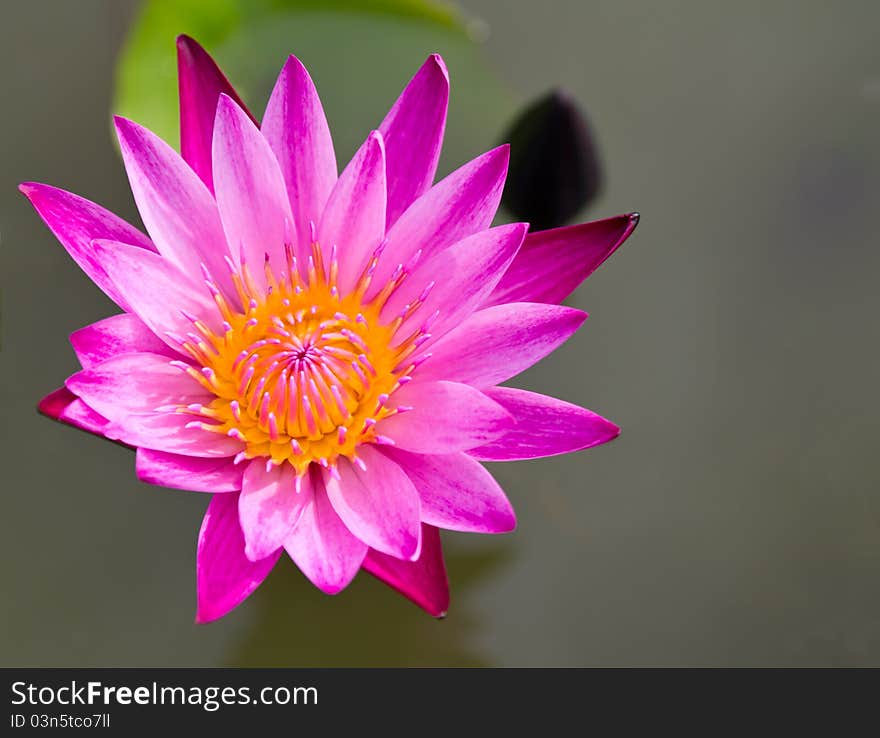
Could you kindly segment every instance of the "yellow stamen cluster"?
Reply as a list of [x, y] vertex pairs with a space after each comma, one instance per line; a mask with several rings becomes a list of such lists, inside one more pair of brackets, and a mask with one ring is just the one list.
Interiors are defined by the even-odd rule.
[[335, 474], [335, 463], [341, 455], [359, 464], [356, 449], [362, 443], [392, 443], [375, 431], [378, 421], [408, 408], [388, 405], [392, 393], [408, 380], [415, 363], [408, 360], [427, 334], [423, 328], [395, 345], [391, 343], [399, 326], [423, 303], [424, 295], [388, 324], [380, 321], [381, 308], [407, 275], [401, 267], [371, 300], [364, 300], [379, 256], [375, 254], [351, 293], [341, 296], [337, 287], [338, 266], [334, 252], [325, 271], [319, 246], [313, 243], [304, 276], [288, 247], [286, 269], [276, 276], [267, 259], [265, 269], [267, 289], [257, 287], [246, 266], [229, 268], [241, 307], [233, 307], [206, 273], [206, 282], [223, 319], [222, 330], [215, 332], [195, 316], [188, 316], [196, 330], [180, 343], [199, 366], [181, 363], [181, 367], [215, 396], [209, 403], [182, 407], [178, 410], [200, 416], [193, 424], [212, 432], [223, 433], [245, 444], [236, 461], [264, 457], [268, 466], [291, 463], [300, 478], [314, 461]]

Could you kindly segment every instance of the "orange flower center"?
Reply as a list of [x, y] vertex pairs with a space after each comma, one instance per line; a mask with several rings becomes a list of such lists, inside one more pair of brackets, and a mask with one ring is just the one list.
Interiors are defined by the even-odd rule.
[[408, 359], [426, 334], [421, 330], [396, 345], [391, 345], [398, 327], [421, 305], [421, 299], [408, 307], [405, 313], [389, 323], [380, 322], [380, 312], [387, 299], [407, 275], [400, 269], [372, 300], [363, 300], [378, 258], [374, 256], [352, 293], [341, 296], [336, 285], [337, 263], [334, 255], [325, 274], [318, 245], [314, 243], [304, 278], [288, 248], [287, 270], [276, 276], [267, 260], [265, 267], [268, 289], [257, 289], [246, 267], [231, 272], [242, 309], [233, 309], [209, 278], [205, 278], [224, 320], [222, 333], [215, 332], [193, 316], [195, 330], [182, 345], [201, 367], [186, 366], [186, 371], [214, 395], [212, 402], [178, 408], [204, 418], [196, 422], [202, 429], [225, 434], [246, 444], [236, 460], [264, 457], [268, 465], [292, 464], [300, 477], [314, 461], [335, 474], [334, 464], [341, 455], [359, 463], [355, 449], [362, 443], [392, 443], [375, 431], [378, 421], [408, 408], [388, 406], [391, 394], [408, 380], [415, 363]]

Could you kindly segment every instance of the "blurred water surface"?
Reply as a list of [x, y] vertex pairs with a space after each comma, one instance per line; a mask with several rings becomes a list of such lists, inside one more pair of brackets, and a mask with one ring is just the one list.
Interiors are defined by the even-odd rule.
[[[290, 566], [279, 568], [249, 602], [218, 624], [193, 626], [195, 538], [207, 498], [137, 483], [130, 452], [36, 416], [34, 402], [77, 368], [66, 335], [115, 311], [55, 242], [14, 187], [24, 179], [47, 181], [83, 194], [136, 222], [137, 217], [109, 129], [113, 66], [136, 4], [128, 0], [41, 1], [0, 6], [0, 268], [2, 272], [2, 444], [4, 513], [0, 518], [0, 663], [15, 665], [880, 665], [880, 522], [878, 274], [880, 255], [874, 217], [880, 198], [880, 4], [866, 2], [672, 3], [470, 1], [463, 6], [490, 28], [479, 69], [451, 63], [453, 105], [443, 172], [493, 144], [518, 104], [560, 85], [591, 115], [606, 175], [602, 196], [585, 218], [640, 209], [644, 220], [630, 242], [570, 300], [592, 314], [579, 335], [517, 382], [590, 407], [621, 424], [623, 436], [609, 446], [562, 458], [492, 466], [518, 510], [519, 530], [506, 537], [445, 536], [454, 603], [446, 621], [434, 621], [366, 575], [335, 599], [319, 594]], [[315, 18], [310, 41], [283, 49], [283, 29], [263, 29], [273, 50], [301, 53], [319, 84], [344, 162], [425, 56], [444, 40], [346, 18], [335, 37], [326, 18]], [[262, 110], [269, 81], [257, 75], [246, 84], [254, 109]], [[475, 78], [493, 77], [492, 94], [481, 97]]]

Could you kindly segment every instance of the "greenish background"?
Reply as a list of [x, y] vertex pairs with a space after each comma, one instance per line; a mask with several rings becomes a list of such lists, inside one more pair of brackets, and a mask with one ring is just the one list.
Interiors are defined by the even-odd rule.
[[633, 238], [570, 301], [592, 315], [577, 336], [518, 382], [593, 408], [620, 423], [624, 435], [610, 446], [567, 457], [492, 466], [518, 510], [519, 529], [506, 537], [445, 536], [453, 599], [449, 618], [438, 623], [366, 575], [335, 599], [320, 594], [291, 566], [280, 566], [248, 603], [217, 624], [193, 626], [195, 538], [207, 498], [137, 483], [130, 452], [36, 416], [34, 402], [77, 367], [66, 335], [113, 312], [112, 305], [77, 269], [14, 188], [21, 180], [42, 180], [76, 191], [135, 221], [137, 217], [109, 129], [115, 63], [138, 4], [131, 0], [23, 1], [0, 4], [0, 272], [2, 276], [0, 596], [0, 663], [5, 666], [264, 665], [880, 665], [880, 368], [877, 207], [880, 202], [880, 6], [875, 2], [678, 2], [470, 0], [461, 4], [471, 32], [486, 39], [477, 47], [454, 25], [386, 16], [310, 16], [297, 22], [266, 22], [215, 49], [259, 113], [271, 76], [289, 50], [302, 55], [319, 86], [344, 161], [429, 51], [441, 51], [449, 61], [453, 84], [449, 143], [440, 167], [446, 171], [492, 144], [518, 106], [556, 84], [568, 89], [590, 114], [608, 179], [602, 197], [585, 216], [598, 217], [638, 209], [644, 218]]

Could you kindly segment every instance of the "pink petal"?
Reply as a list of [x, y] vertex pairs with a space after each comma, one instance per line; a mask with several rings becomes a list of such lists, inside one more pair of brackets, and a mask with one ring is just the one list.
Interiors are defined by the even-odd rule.
[[488, 471], [479, 463], [463, 453], [444, 455], [427, 455], [413, 454], [397, 449], [386, 449], [385, 453], [404, 470], [417, 489], [421, 503], [421, 518], [424, 523], [446, 529], [468, 532], [489, 533], [509, 532], [516, 527], [516, 519], [513, 509], [502, 489]]
[[128, 120], [117, 116], [114, 120], [126, 170], [140, 215], [159, 253], [187, 274], [198, 277], [201, 273], [200, 265], [204, 264], [215, 280], [222, 280], [227, 295], [235, 294], [224, 257], [229, 253], [216, 205], [212, 194], [191, 168], [171, 147], [150, 131]]
[[466, 383], [479, 388], [495, 385], [525, 370], [555, 350], [577, 330], [588, 315], [580, 310], [561, 306], [530, 303], [508, 303], [481, 310], [471, 315], [431, 346], [431, 358], [418, 368], [418, 380], [443, 379]]
[[[104, 436], [109, 421], [91, 408], [84, 402], [77, 398], [61, 411], [57, 419], [60, 421], [94, 434]], [[130, 445], [120, 441], [120, 445], [126, 446]]]
[[338, 250], [339, 272], [338, 284], [343, 294], [352, 290], [369, 259], [385, 235], [386, 190], [385, 153], [381, 134], [373, 131], [340, 176], [330, 195], [318, 229], [318, 240], [321, 245], [325, 263], [329, 266], [332, 246], [336, 246]]
[[213, 193], [212, 166], [212, 157], [211, 153], [214, 123], [218, 100], [221, 93], [229, 96], [249, 115], [254, 119], [225, 76], [210, 56], [196, 41], [185, 35], [177, 37], [180, 120], [180, 143], [182, 156]]
[[429, 329], [435, 340], [458, 324], [484, 302], [513, 260], [527, 231], [527, 224], [518, 223], [496, 227], [470, 236], [416, 267], [389, 299], [381, 312], [382, 318], [390, 321], [415, 301], [425, 297], [423, 305], [398, 329], [397, 336], [406, 337], [421, 326], [436, 311], [440, 312]]
[[445, 65], [439, 54], [432, 54], [408, 84], [383, 121], [379, 129], [385, 140], [389, 188], [388, 199], [387, 224], [389, 228], [409, 206], [432, 185], [441, 150], [446, 120], [449, 94], [449, 76]]
[[285, 267], [284, 245], [294, 238], [294, 224], [282, 172], [268, 142], [244, 111], [226, 95], [221, 95], [216, 116], [213, 145], [213, 172], [216, 197], [222, 223], [234, 260], [244, 259], [255, 282], [265, 289], [264, 262], [267, 256], [278, 273]]
[[371, 549], [363, 562], [363, 568], [371, 574], [395, 589], [434, 617], [445, 617], [449, 606], [449, 588], [438, 529], [433, 526], [422, 524], [422, 543], [420, 557], [414, 562], [404, 561]]
[[107, 424], [103, 430], [105, 437], [132, 447], [144, 448], [176, 454], [198, 457], [233, 457], [244, 448], [242, 443], [219, 433], [194, 427], [187, 427], [194, 417], [183, 413], [146, 413], [126, 415]]
[[399, 558], [412, 560], [418, 555], [420, 539], [419, 499], [415, 488], [400, 467], [371, 446], [360, 446], [356, 452], [366, 467], [366, 472], [343, 457], [337, 463], [340, 479], [330, 478], [326, 480], [327, 493], [334, 509], [351, 532], [370, 547]]
[[588, 410], [552, 397], [522, 390], [504, 387], [497, 387], [485, 390], [485, 394], [504, 406], [516, 419], [517, 423], [507, 434], [483, 446], [469, 450], [468, 454], [476, 459], [484, 461], [507, 461], [552, 456], [571, 452], [606, 443], [619, 435], [620, 429], [611, 422]]
[[633, 213], [578, 225], [531, 233], [527, 236], [517, 257], [487, 301], [487, 305], [518, 301], [560, 303], [629, 237], [639, 222], [639, 214]]
[[242, 493], [239, 499], [239, 517], [245, 540], [245, 555], [252, 561], [260, 560], [282, 547], [287, 536], [296, 524], [311, 496], [310, 489], [296, 490], [295, 483], [296, 473], [292, 465], [273, 466], [267, 471], [265, 459], [260, 458], [249, 462], [243, 478]]
[[357, 573], [367, 552], [367, 546], [351, 533], [339, 517], [330, 502], [319, 473], [303, 479], [303, 493], [309, 499], [299, 520], [284, 542], [285, 549], [306, 577], [314, 584], [328, 594], [336, 594], [345, 588]]
[[131, 306], [131, 310], [145, 323], [154, 334], [176, 351], [179, 346], [178, 342], [167, 334], [184, 335], [192, 330], [192, 324], [184, 313], [195, 315], [213, 329], [219, 329], [220, 315], [205, 286], [197, 284], [166, 260], [156, 254], [121, 243], [96, 240], [93, 244], [96, 253], [109, 276]]
[[189, 405], [212, 397], [199, 383], [176, 366], [172, 366], [167, 357], [149, 353], [129, 353], [115, 356], [100, 364], [77, 373], [67, 379], [66, 386], [92, 408], [105, 417], [114, 421], [131, 414], [156, 412], [157, 408], [174, 405]]
[[129, 310], [129, 305], [106, 272], [92, 246], [92, 240], [105, 239], [124, 242], [149, 251], [155, 251], [153, 244], [143, 233], [95, 203], [63, 190], [35, 182], [26, 182], [19, 186], [20, 191], [27, 197], [37, 212], [74, 260], [96, 285], [124, 310]]
[[128, 313], [122, 313], [102, 320], [80, 329], [71, 334], [70, 341], [83, 368], [88, 369], [116, 355], [125, 353], [146, 352], [165, 356], [179, 360], [182, 356], [171, 349], [162, 341], [135, 315]]
[[398, 264], [407, 265], [415, 253], [420, 249], [422, 262], [451, 245], [490, 226], [497, 210], [506, 174], [510, 147], [504, 145], [486, 153], [461, 167], [426, 192], [407, 209], [387, 232], [387, 244], [373, 279], [373, 293], [386, 283]]
[[310, 222], [318, 223], [337, 178], [337, 165], [331, 136], [322, 105], [310, 76], [300, 61], [291, 55], [284, 66], [273, 89], [263, 120], [262, 132], [275, 154], [285, 181], [296, 231], [296, 243], [300, 254], [307, 254], [311, 241]]
[[418, 453], [437, 454], [449, 454], [484, 445], [506, 434], [514, 422], [513, 416], [498, 403], [468, 385], [445, 381], [423, 382], [415, 381], [398, 389], [391, 398], [395, 406], [411, 406], [412, 410], [391, 416], [379, 422], [376, 427], [378, 432], [393, 439], [397, 447]]
[[280, 550], [258, 562], [251, 562], [244, 554], [245, 543], [238, 519], [238, 493], [213, 495], [204, 518], [199, 535], [197, 555], [197, 588], [198, 604], [196, 622], [205, 623], [221, 617], [233, 609], [251, 594], [262, 582], [269, 573], [280, 555]]
[[85, 431], [99, 435], [103, 435], [103, 429], [109, 421], [89, 408], [66, 387], [61, 387], [43, 398], [38, 405], [38, 411], [49, 418], [63, 422]]
[[199, 458], [140, 448], [136, 452], [136, 472], [139, 479], [144, 482], [182, 490], [213, 493], [234, 492], [242, 489], [243, 466], [234, 464], [231, 458]]
[[242, 449], [241, 443], [220, 433], [186, 426], [196, 420], [194, 415], [157, 408], [208, 401], [212, 396], [194, 380], [179, 369], [170, 365], [166, 357], [150, 354], [123, 354], [111, 358], [101, 364], [73, 375], [67, 381], [67, 387], [92, 409], [110, 421], [102, 430], [106, 437], [129, 445], [191, 456], [232, 456]]

